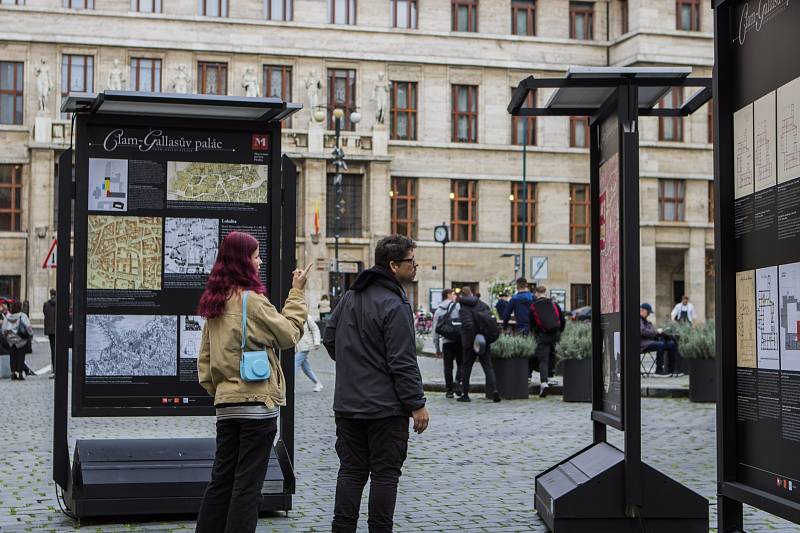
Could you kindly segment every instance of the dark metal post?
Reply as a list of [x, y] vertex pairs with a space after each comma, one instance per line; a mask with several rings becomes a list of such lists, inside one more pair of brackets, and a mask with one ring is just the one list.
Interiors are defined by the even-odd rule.
[[446, 280], [446, 244], [444, 241], [442, 244], [442, 288], [443, 290], [447, 287], [445, 286]]
[[341, 278], [339, 260], [339, 245], [341, 214], [342, 190], [342, 180], [341, 169], [344, 157], [340, 147], [341, 121], [341, 117], [335, 117], [335, 137], [334, 164], [336, 168], [336, 172], [334, 180], [335, 193], [334, 214], [335, 260], [335, 285], [333, 297], [334, 303], [338, 302], [341, 292]]
[[[522, 191], [523, 198], [522, 205], [523, 220], [522, 229], [521, 269], [521, 277], [526, 278], [526, 252], [527, 230], [527, 222], [528, 218], [527, 209], [527, 135], [528, 123], [526, 122], [523, 133], [523, 146]], [[524, 118], [527, 121], [531, 120], [528, 116]]]

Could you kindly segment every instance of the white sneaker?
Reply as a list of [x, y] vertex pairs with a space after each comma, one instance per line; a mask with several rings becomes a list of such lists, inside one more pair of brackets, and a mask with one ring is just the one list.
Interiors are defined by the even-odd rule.
[[321, 382], [317, 382], [313, 389], [314, 392], [320, 392], [324, 388]]

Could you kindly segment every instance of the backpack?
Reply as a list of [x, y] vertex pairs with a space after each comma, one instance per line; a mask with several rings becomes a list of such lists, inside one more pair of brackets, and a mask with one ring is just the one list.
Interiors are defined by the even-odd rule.
[[17, 325], [17, 330], [16, 334], [20, 339], [25, 340], [29, 339], [31, 336], [28, 331], [26, 327], [23, 323], [21, 316]]
[[487, 307], [482, 306], [474, 310], [474, 317], [477, 333], [482, 334], [488, 344], [494, 343], [500, 337], [500, 330], [496, 320]]
[[452, 318], [452, 312], [456, 304], [453, 301], [449, 306], [445, 315], [439, 319], [435, 327], [435, 332], [446, 339], [452, 341], [460, 341], [461, 324], [461, 320]]
[[544, 333], [555, 333], [561, 331], [561, 314], [557, 304], [551, 300], [542, 298], [533, 302], [530, 307], [531, 314], [531, 318], [535, 323], [539, 332]]

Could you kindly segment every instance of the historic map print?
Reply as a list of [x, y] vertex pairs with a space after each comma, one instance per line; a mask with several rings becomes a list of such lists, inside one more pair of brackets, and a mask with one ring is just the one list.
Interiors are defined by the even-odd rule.
[[620, 260], [619, 193], [619, 155], [617, 152], [600, 167], [600, 189], [599, 194], [600, 216], [600, 270], [601, 314], [617, 313], [620, 309]]
[[262, 165], [192, 162], [167, 162], [167, 201], [173, 201], [253, 203], [266, 203], [268, 194], [268, 166]]
[[754, 103], [754, 154], [755, 176], [755, 190], [760, 191], [776, 185], [777, 181], [776, 156], [776, 92], [772, 91]]
[[756, 368], [757, 364], [755, 347], [756, 337], [755, 294], [755, 280], [754, 271], [750, 270], [736, 273], [736, 308], [737, 330], [737, 366], [742, 367]]
[[219, 238], [219, 220], [215, 219], [191, 218], [173, 218], [167, 217], [165, 221], [164, 240], [164, 274], [209, 274], [214, 264], [217, 254]]
[[202, 336], [202, 329], [205, 323], [205, 319], [197, 315], [182, 315], [180, 318], [180, 358], [198, 359]]
[[86, 327], [86, 376], [174, 376], [177, 372], [177, 317], [158, 315], [88, 315]]
[[162, 247], [162, 219], [158, 217], [135, 217], [125, 216], [89, 215], [88, 220], [87, 289], [111, 289], [126, 290], [161, 289]]
[[757, 344], [758, 368], [779, 370], [779, 358], [778, 303], [779, 299], [778, 292], [778, 270], [777, 265], [756, 270], [756, 310]]
[[800, 78], [795, 78], [794, 80], [779, 88], [777, 94], [778, 163], [777, 167], [779, 184], [800, 177]]
[[120, 159], [107, 159], [89, 158], [89, 184], [88, 211], [116, 211], [123, 212], [127, 210], [128, 183], [128, 161]]
[[780, 317], [779, 321], [780, 329], [780, 348], [781, 370], [800, 371], [800, 263], [793, 263], [779, 266]]
[[753, 167], [753, 103], [748, 105], [734, 113], [734, 190], [736, 199], [746, 196], [754, 192]]

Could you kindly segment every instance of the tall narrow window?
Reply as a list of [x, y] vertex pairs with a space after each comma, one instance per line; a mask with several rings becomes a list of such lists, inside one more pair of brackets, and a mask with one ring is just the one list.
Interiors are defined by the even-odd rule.
[[[263, 78], [264, 96], [269, 97], [276, 97], [286, 102], [292, 101], [292, 68], [289, 66], [282, 66], [264, 65], [263, 70]], [[283, 127], [291, 127], [291, 117], [282, 121]]]
[[580, 40], [593, 40], [593, 16], [594, 4], [590, 2], [570, 2], [570, 38]]
[[404, 140], [417, 140], [417, 82], [405, 82], [393, 81], [391, 84], [391, 118], [390, 122], [391, 134], [391, 139]]
[[198, 12], [200, 16], [219, 17], [228, 17], [228, 0], [198, 0]]
[[351, 131], [355, 131], [355, 125], [350, 121], [350, 116], [356, 107], [356, 71], [352, 69], [328, 69], [328, 129], [335, 129], [333, 111], [337, 108], [344, 110], [344, 116], [342, 120], [342, 128]]
[[536, 187], [535, 183], [526, 183], [524, 187], [522, 183], [518, 182], [513, 182], [511, 188], [511, 241], [516, 243], [536, 241]]
[[477, 241], [477, 188], [478, 182], [475, 180], [452, 180], [451, 185], [451, 224], [452, 234], [451, 236], [454, 241]]
[[198, 93], [212, 95], [227, 95], [227, 63], [215, 62], [198, 62]]
[[693, 31], [700, 31], [700, 26], [701, 0], [676, 0], [676, 26], [678, 30]]
[[13, 276], [5, 276], [0, 276], [0, 294], [11, 296], [13, 298], [19, 300], [20, 298], [21, 276], [17, 275]]
[[21, 165], [0, 165], [0, 231], [21, 231], [21, 226], [22, 183]]
[[478, 0], [451, 0], [452, 18], [452, 31], [467, 32], [478, 32]]
[[[72, 92], [93, 92], [93, 78], [94, 74], [93, 69], [93, 56], [81, 55], [72, 55], [66, 54], [62, 56], [61, 83], [61, 93], [62, 99]], [[62, 118], [68, 118], [68, 114], [62, 114]]]
[[131, 0], [131, 11], [143, 13], [162, 13], [162, 0]]
[[[659, 140], [664, 141], [683, 141], [683, 122], [681, 117], [659, 117]], [[682, 104], [682, 93], [680, 88], [675, 88], [661, 100], [661, 108], [680, 108]]]
[[478, 121], [478, 87], [470, 85], [452, 85], [452, 138], [453, 142], [461, 142], [476, 143], [478, 140], [477, 125]]
[[629, 21], [628, 4], [628, 0], [620, 0], [620, 31], [621, 35], [628, 33], [629, 29]]
[[162, 61], [159, 59], [137, 58], [131, 58], [130, 80], [131, 86], [131, 90], [145, 92], [161, 92], [162, 88]]
[[589, 125], [588, 118], [582, 117], [570, 117], [570, 147], [587, 148], [589, 145]]
[[417, 0], [391, 0], [392, 24], [394, 28], [417, 29]]
[[[363, 236], [363, 176], [359, 174], [341, 174], [342, 180], [342, 193], [340, 205], [339, 236], [344, 237], [359, 238]], [[326, 200], [326, 233], [328, 237], [334, 237], [336, 230], [336, 195], [335, 174], [331, 173], [327, 177]]]
[[713, 100], [709, 100], [707, 107], [707, 141], [710, 145], [714, 143], [714, 116], [713, 111], [714, 109]]
[[94, 9], [94, 0], [62, 0], [62, 6], [66, 8], [77, 9]]
[[24, 88], [23, 72], [24, 64], [21, 62], [10, 62], [0, 61], [0, 124], [12, 124], [19, 125], [23, 124]]
[[396, 177], [392, 177], [390, 194], [391, 200], [391, 232], [407, 236], [411, 238], [416, 238], [416, 216], [417, 180], [413, 178]]
[[715, 187], [713, 181], [709, 181], [708, 186], [708, 221], [712, 223], [715, 222]]
[[[512, 144], [517, 145], [521, 145], [526, 142], [528, 146], [536, 145], [537, 141], [536, 134], [536, 117], [512, 116]], [[523, 106], [525, 108], [535, 106], [536, 92], [532, 90], [528, 95]]]
[[332, 24], [349, 25], [356, 25], [356, 0], [328, 0], [328, 22]]
[[512, 34], [524, 36], [532, 36], [536, 35], [536, 0], [512, 0], [511, 6], [512, 26]]
[[582, 184], [570, 184], [570, 244], [590, 244], [590, 223], [591, 219], [590, 206], [590, 190], [588, 185]]
[[684, 180], [672, 179], [659, 179], [659, 219], [663, 221], [680, 222], [685, 221], [685, 184]]
[[264, 0], [264, 15], [266, 20], [275, 21], [293, 21], [293, 0]]
[[571, 309], [573, 310], [591, 305], [591, 284], [571, 284], [570, 290], [571, 294]]

